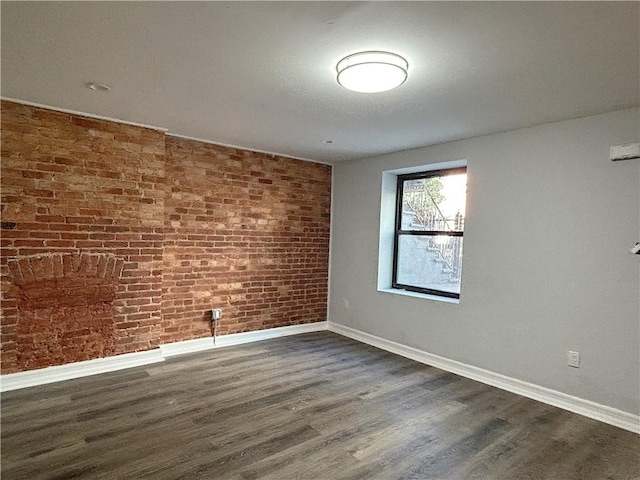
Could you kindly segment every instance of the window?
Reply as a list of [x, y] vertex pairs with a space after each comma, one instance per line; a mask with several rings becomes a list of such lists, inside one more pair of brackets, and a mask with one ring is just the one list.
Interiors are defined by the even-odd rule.
[[459, 299], [461, 286], [462, 258], [466, 193], [466, 167], [406, 174], [397, 176], [397, 187], [392, 281], [392, 288]]

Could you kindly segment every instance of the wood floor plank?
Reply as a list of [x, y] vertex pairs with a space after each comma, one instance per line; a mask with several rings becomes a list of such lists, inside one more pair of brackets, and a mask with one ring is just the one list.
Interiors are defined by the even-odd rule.
[[2, 393], [1, 470], [3, 480], [102, 479], [223, 479], [227, 480], [290, 479], [496, 479], [623, 480], [640, 478], [640, 439], [638, 435], [385, 352], [325, 331], [174, 357], [165, 362], [102, 375]]

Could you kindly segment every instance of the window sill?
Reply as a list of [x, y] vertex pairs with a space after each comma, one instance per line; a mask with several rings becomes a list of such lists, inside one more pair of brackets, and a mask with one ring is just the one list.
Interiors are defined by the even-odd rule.
[[438, 301], [446, 303], [455, 304], [459, 304], [459, 299], [435, 295], [409, 291], [405, 290], [390, 288], [379, 288], [378, 291], [385, 293], [400, 295], [429, 300]]

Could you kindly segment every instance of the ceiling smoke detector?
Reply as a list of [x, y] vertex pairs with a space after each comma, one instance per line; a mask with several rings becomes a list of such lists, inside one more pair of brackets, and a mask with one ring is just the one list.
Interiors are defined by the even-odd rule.
[[106, 85], [93, 82], [86, 83], [86, 87], [91, 90], [96, 91], [105, 92], [110, 90], [110, 87]]
[[336, 67], [337, 72], [337, 80], [340, 85], [350, 90], [362, 93], [377, 93], [387, 91], [398, 87], [406, 81], [408, 74], [408, 63], [406, 59], [394, 53], [379, 51], [367, 51], [350, 55], [339, 61]]

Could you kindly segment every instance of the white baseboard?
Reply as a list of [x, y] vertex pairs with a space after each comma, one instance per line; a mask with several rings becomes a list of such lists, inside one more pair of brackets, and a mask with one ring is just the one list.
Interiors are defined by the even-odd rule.
[[160, 362], [172, 356], [298, 334], [328, 330], [416, 361], [530, 398], [640, 434], [640, 416], [533, 384], [509, 377], [410, 347], [341, 325], [324, 321], [320, 322], [226, 335], [217, 337], [215, 346], [211, 337], [191, 340], [162, 345], [157, 349], [114, 356], [0, 376], [0, 391], [2, 392], [51, 383]]
[[274, 338], [291, 335], [321, 331], [328, 329], [328, 322], [324, 321], [320, 322], [280, 327], [268, 329], [217, 336], [214, 344], [213, 337], [202, 338], [161, 345], [162, 356], [166, 358], [172, 356], [212, 349], [254, 342]]
[[582, 415], [636, 433], [640, 433], [640, 415], [637, 415], [537, 385], [436, 355], [432, 354], [385, 339], [342, 325], [330, 322], [328, 327], [330, 331], [422, 363], [514, 393]]
[[224, 335], [216, 337], [216, 343], [215, 348], [230, 346], [253, 342], [286, 336], [328, 330], [328, 321], [296, 325], [267, 329], [255, 331]]
[[166, 358], [178, 355], [198, 352], [214, 348], [214, 344], [213, 337], [204, 337], [206, 338], [201, 338], [165, 344], [159, 346], [163, 358]]
[[218, 336], [215, 345], [212, 337], [202, 338], [161, 345], [156, 349], [113, 356], [40, 369], [3, 375], [0, 376], [0, 392], [2, 392], [51, 383], [150, 364], [164, 361], [165, 358], [188, 353], [193, 353], [205, 350], [253, 342], [285, 336], [327, 330], [328, 322], [321, 322], [281, 327], [256, 331]]
[[4, 375], [0, 376], [0, 391], [2, 392], [40, 385], [93, 375], [165, 361], [159, 349], [130, 353], [78, 362], [62, 365]]

